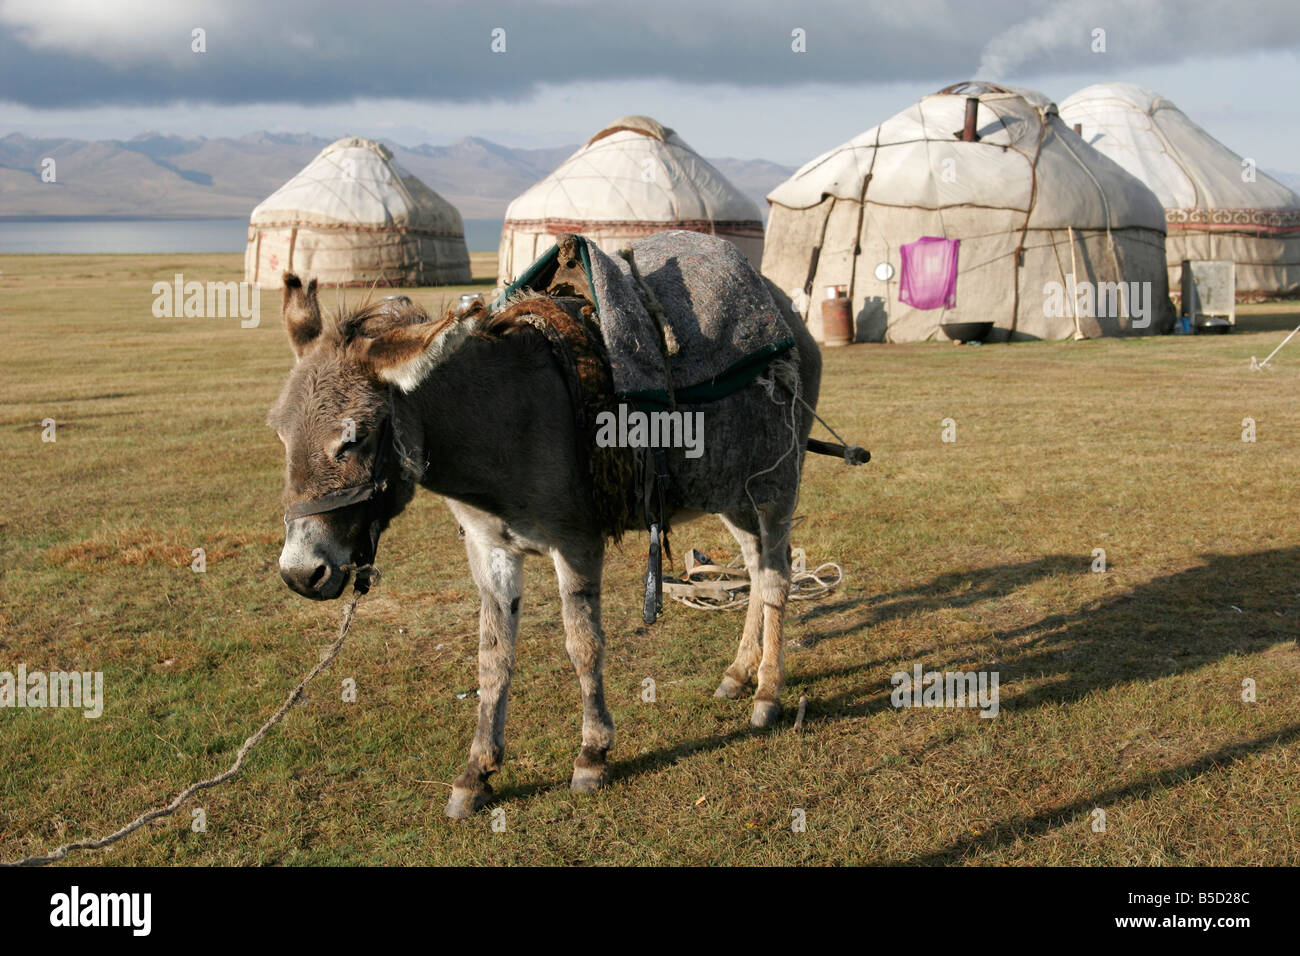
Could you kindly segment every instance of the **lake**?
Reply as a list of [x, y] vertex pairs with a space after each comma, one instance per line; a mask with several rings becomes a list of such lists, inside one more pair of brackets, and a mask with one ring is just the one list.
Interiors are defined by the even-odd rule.
[[[239, 219], [144, 220], [122, 219], [75, 220], [71, 219], [0, 219], [0, 254], [50, 253], [242, 253], [245, 249], [248, 221]], [[473, 252], [497, 252], [503, 221], [499, 219], [468, 219], [464, 221], [468, 249]]]

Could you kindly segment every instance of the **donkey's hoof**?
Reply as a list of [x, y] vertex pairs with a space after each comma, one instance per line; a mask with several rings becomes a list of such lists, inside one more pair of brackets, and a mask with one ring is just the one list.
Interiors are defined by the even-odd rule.
[[491, 801], [493, 797], [493, 790], [485, 784], [477, 789], [471, 789], [458, 786], [454, 786], [444, 812], [448, 818], [458, 820], [470, 818], [473, 814]]
[[756, 728], [765, 728], [773, 725], [781, 718], [782, 708], [780, 702], [765, 700], [759, 700], [755, 702], [750, 724]]
[[605, 787], [609, 781], [609, 772], [605, 757], [605, 750], [600, 748], [584, 746], [575, 760], [573, 775], [571, 779], [571, 791], [579, 793], [592, 793]]
[[734, 678], [729, 675], [724, 674], [723, 679], [715, 691], [713, 696], [716, 698], [737, 699], [743, 695], [745, 691], [745, 686]]
[[602, 766], [575, 767], [571, 780], [570, 789], [576, 793], [593, 793], [605, 787], [609, 781], [609, 774], [608, 767]]

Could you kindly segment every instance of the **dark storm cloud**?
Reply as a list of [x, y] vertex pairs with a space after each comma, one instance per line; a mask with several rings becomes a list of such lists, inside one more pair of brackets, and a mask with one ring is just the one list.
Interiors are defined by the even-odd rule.
[[[776, 3], [695, 0], [625, 3], [540, 0], [499, 3], [248, 3], [123, 3], [112, 20], [66, 0], [3, 0], [0, 4], [0, 98], [35, 107], [280, 102], [320, 105], [367, 96], [462, 102], [531, 96], [542, 83], [660, 78], [759, 86], [968, 78], [980, 71], [1006, 78], [1075, 70], [1095, 72], [1209, 55], [1294, 48], [1300, 41], [1300, 21], [1292, 1], [1245, 4], [1151, 0], [1036, 0], [979, 4], [920, 0], [910, 2]], [[207, 53], [190, 53], [190, 29], [206, 29]], [[490, 52], [491, 30], [506, 29], [506, 53]], [[807, 53], [793, 54], [791, 31], [806, 30]], [[1106, 29], [1106, 53], [1091, 50], [1096, 27]]]

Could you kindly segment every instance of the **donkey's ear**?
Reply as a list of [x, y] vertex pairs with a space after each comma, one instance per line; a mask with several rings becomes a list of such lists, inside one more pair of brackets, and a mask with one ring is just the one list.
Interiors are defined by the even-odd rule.
[[285, 272], [282, 277], [283, 285], [283, 297], [282, 308], [286, 329], [292, 347], [299, 360], [314, 340], [319, 336], [322, 327], [316, 280], [312, 279], [304, 289], [301, 279], [292, 272]]
[[361, 365], [369, 375], [378, 380], [396, 386], [406, 393], [414, 390], [437, 365], [451, 354], [470, 332], [468, 323], [447, 320], [436, 323], [424, 323], [393, 328], [373, 338], [365, 339], [360, 356]]

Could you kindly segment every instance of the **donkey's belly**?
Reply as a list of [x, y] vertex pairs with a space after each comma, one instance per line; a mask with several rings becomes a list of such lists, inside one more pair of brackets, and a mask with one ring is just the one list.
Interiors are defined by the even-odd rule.
[[539, 533], [526, 522], [522, 521], [512, 525], [502, 518], [462, 501], [444, 495], [444, 499], [465, 534], [477, 534], [487, 547], [502, 547], [510, 551], [536, 556], [549, 554], [551, 549], [562, 543], [558, 540], [552, 540]]
[[703, 413], [703, 448], [700, 457], [687, 457], [683, 449], [669, 449], [668, 461], [672, 479], [672, 498], [683, 514], [692, 512], [712, 514], [749, 506], [751, 502], [791, 502], [797, 490], [802, 464], [802, 444], [806, 429], [801, 415], [792, 414], [792, 397], [780, 385], [771, 393], [758, 381], [718, 401], [684, 410]]

